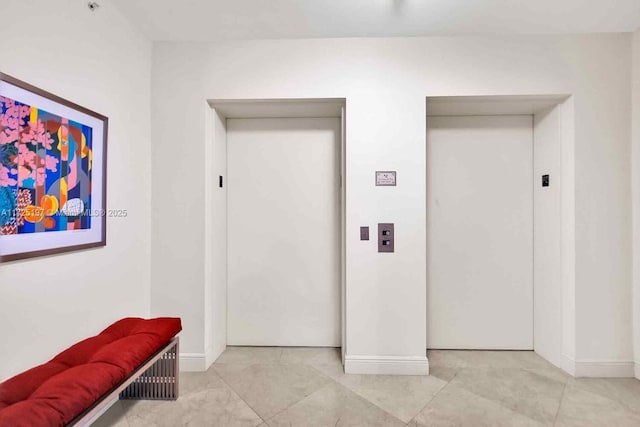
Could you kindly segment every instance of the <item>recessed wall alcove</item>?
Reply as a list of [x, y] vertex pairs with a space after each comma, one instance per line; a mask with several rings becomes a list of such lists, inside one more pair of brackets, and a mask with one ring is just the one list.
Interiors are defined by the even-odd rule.
[[[555, 365], [574, 375], [578, 374], [575, 363], [575, 219], [573, 97], [561, 95], [465, 96], [429, 97], [426, 101], [427, 123], [427, 190], [442, 194], [451, 183], [441, 183], [435, 173], [443, 166], [435, 162], [446, 161], [435, 146], [430, 146], [444, 131], [451, 140], [487, 123], [507, 126], [503, 131], [508, 133], [515, 118], [530, 124], [531, 153], [524, 153], [532, 164], [523, 165], [530, 177], [531, 188], [523, 188], [529, 212], [518, 216], [518, 220], [527, 219], [527, 224], [517, 224], [526, 241], [519, 259], [506, 248], [499, 255], [500, 261], [491, 265], [490, 257], [482, 266], [484, 277], [500, 277], [506, 281], [502, 289], [492, 281], [482, 282], [475, 275], [465, 276], [447, 269], [448, 258], [458, 254], [457, 263], [474, 254], [463, 252], [477, 250], [476, 259], [495, 247], [482, 250], [483, 239], [475, 239], [472, 245], [465, 246], [465, 234], [456, 234], [458, 241], [438, 240], [438, 226], [445, 226], [441, 203], [447, 203], [427, 193], [427, 344], [429, 348], [444, 346], [464, 349], [533, 350]], [[474, 163], [474, 159], [467, 159], [476, 177], [459, 188], [476, 193], [472, 200], [481, 201], [474, 213], [473, 206], [459, 218], [482, 228], [481, 214], [492, 215], [491, 208], [499, 205], [508, 194], [491, 194], [491, 187], [496, 184], [490, 169], [482, 176], [483, 167], [492, 166]], [[517, 285], [522, 298], [511, 303], [520, 305], [520, 325], [500, 320], [500, 306], [509, 309], [508, 287]], [[492, 226], [491, 235], [514, 233], [513, 224], [499, 224], [501, 219], [489, 218], [497, 221], [498, 227]], [[509, 272], [518, 279], [503, 274], [511, 257], [521, 271]], [[458, 288], [447, 288], [447, 281], [454, 277], [467, 282]], [[507, 152], [484, 153], [508, 164]], [[500, 327], [503, 334], [512, 334], [517, 340], [500, 340]], [[551, 186], [542, 187], [542, 175], [550, 176]], [[464, 196], [454, 195], [460, 209], [464, 209]], [[455, 163], [455, 151], [448, 150], [446, 157]], [[461, 159], [467, 154], [462, 146], [457, 148]], [[485, 304], [491, 300], [496, 310]], [[466, 269], [463, 260], [458, 269]], [[518, 198], [523, 195], [511, 192]]]

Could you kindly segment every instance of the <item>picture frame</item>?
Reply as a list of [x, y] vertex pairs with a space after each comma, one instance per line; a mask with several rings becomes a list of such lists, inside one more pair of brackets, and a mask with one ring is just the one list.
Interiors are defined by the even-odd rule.
[[104, 246], [106, 242], [107, 213], [106, 204], [108, 121], [107, 117], [6, 74], [0, 72], [0, 262], [5, 262], [57, 254]]

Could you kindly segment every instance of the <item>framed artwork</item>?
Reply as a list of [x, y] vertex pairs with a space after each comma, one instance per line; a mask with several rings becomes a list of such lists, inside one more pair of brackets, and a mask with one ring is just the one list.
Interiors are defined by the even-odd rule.
[[106, 245], [106, 158], [108, 121], [106, 117], [0, 72], [0, 261], [4, 262], [61, 253]]

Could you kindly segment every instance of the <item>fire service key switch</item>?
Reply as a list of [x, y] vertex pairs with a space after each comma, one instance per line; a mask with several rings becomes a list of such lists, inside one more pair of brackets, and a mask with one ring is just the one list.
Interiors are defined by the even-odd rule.
[[394, 223], [378, 223], [378, 253], [390, 252], [394, 252]]

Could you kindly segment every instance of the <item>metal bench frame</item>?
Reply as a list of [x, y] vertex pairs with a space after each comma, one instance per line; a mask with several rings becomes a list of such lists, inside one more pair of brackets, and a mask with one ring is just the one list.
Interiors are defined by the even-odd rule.
[[119, 399], [152, 400], [177, 400], [179, 387], [179, 338], [176, 336], [141, 365], [129, 376], [123, 380], [72, 421], [69, 426], [79, 427], [90, 426]]

